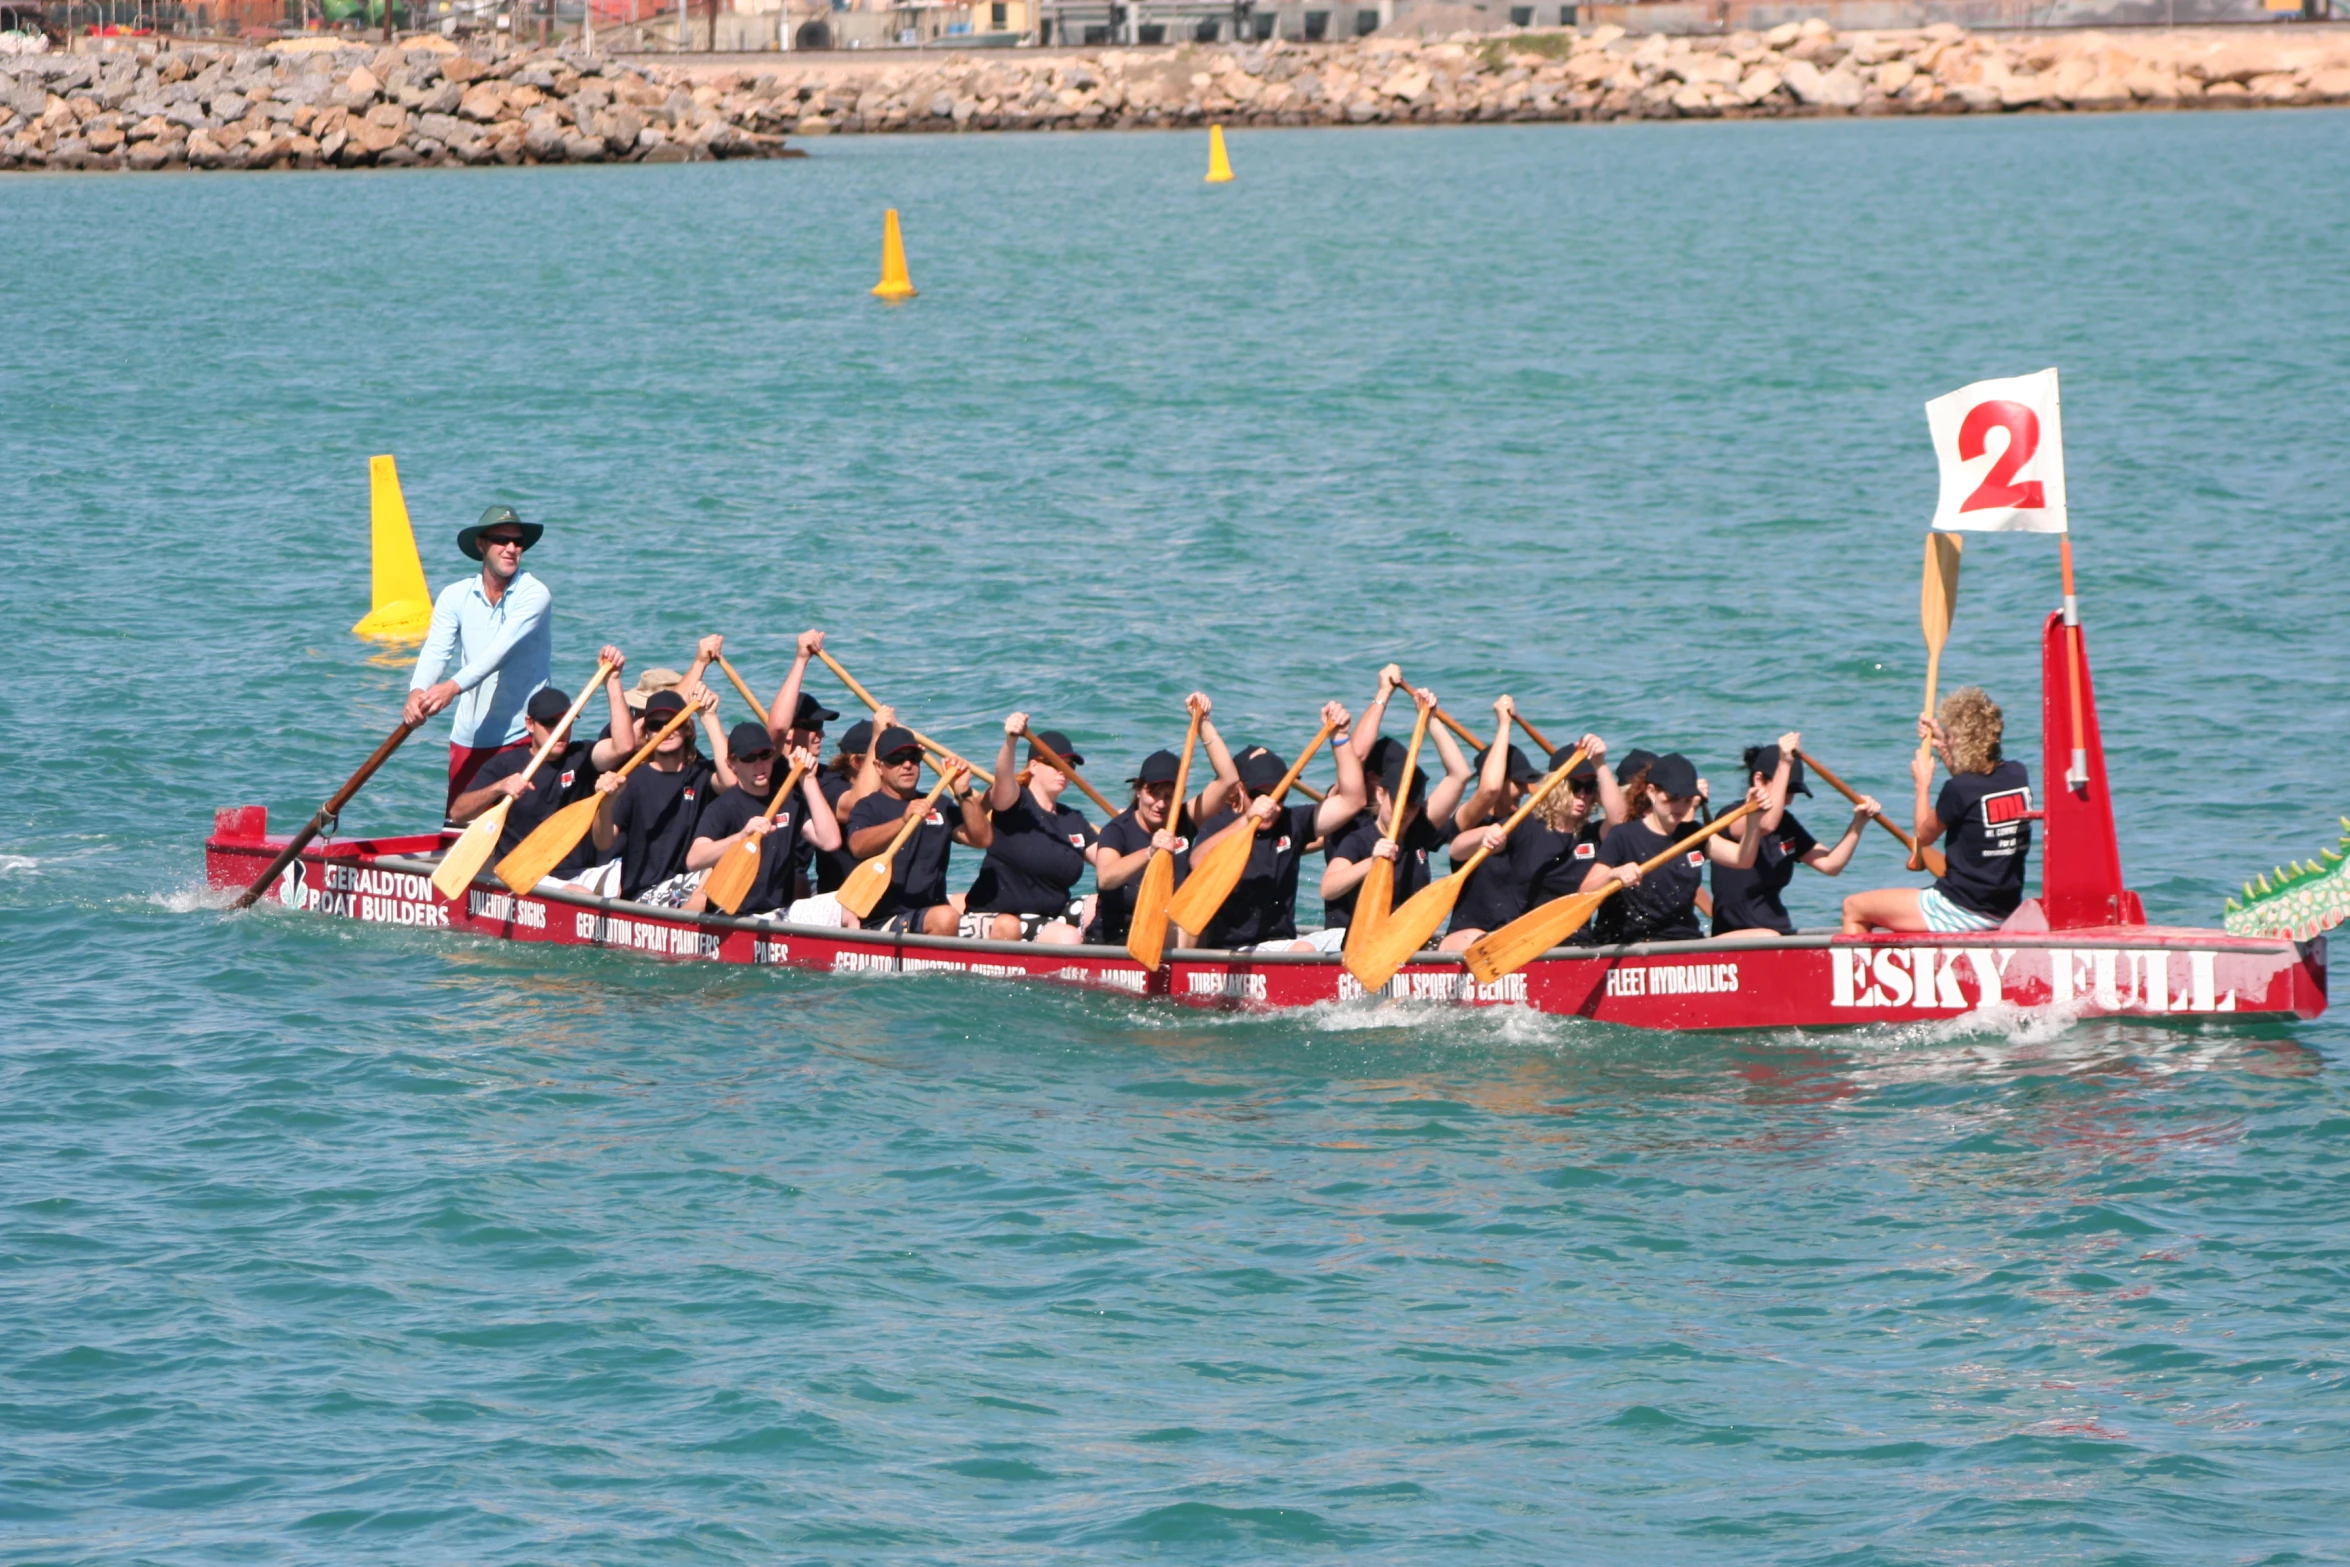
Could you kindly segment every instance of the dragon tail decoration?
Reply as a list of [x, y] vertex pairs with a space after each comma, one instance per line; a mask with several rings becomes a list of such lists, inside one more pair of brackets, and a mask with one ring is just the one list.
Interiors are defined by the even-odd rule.
[[2309, 940], [2350, 919], [2350, 822], [2350, 817], [2343, 817], [2344, 836], [2336, 848], [2321, 851], [2322, 858], [2280, 867], [2245, 884], [2242, 898], [2228, 898], [2223, 918], [2224, 928], [2232, 934]]

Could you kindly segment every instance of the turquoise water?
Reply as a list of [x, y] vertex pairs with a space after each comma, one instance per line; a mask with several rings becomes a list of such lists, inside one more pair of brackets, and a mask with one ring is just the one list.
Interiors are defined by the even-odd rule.
[[[221, 803], [301, 819], [387, 728], [406, 677], [344, 632], [366, 606], [365, 458], [396, 451], [436, 586], [459, 568], [447, 535], [496, 498], [547, 524], [561, 679], [577, 681], [603, 638], [669, 664], [714, 629], [764, 688], [803, 623], [926, 729], [978, 748], [1014, 705], [1071, 732], [1104, 778], [1181, 732], [1175, 699], [1204, 684], [1229, 732], [1290, 749], [1394, 656], [1467, 717], [1507, 688], [1541, 724], [1728, 761], [1788, 726], [1854, 781], [1894, 791], [1922, 672], [1914, 583], [1934, 483], [1920, 404], [1972, 378], [2061, 365], [2082, 587], [2130, 874], [2158, 918], [2210, 924], [2235, 881], [2331, 841], [2344, 787], [2348, 172], [2340, 113], [1235, 136], [1236, 185], [1205, 189], [1197, 136], [832, 140], [795, 165], [1, 181], [0, 616], [18, 647], [0, 801], [0, 1559], [11, 1561], [2215, 1562], [2340, 1558], [2350, 1432], [2350, 1119], [2340, 1022], [2213, 1033], [2112, 1024], [1681, 1038], [1432, 1008], [1222, 1018], [975, 982], [721, 972], [204, 908], [198, 841]], [[1971, 545], [1946, 678], [1988, 684], [2037, 772], [2036, 624], [2057, 593], [2050, 540]], [[412, 827], [437, 801], [436, 729], [347, 813], [352, 831]], [[882, 206], [902, 208], [921, 300], [894, 310], [868, 300]], [[1818, 923], [1841, 886], [1806, 877], [1797, 913]], [[1895, 874], [1873, 838], [1845, 886]]]

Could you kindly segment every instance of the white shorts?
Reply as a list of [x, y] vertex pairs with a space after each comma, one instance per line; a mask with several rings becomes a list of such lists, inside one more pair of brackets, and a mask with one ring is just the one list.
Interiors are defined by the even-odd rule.
[[846, 916], [835, 893], [825, 893], [794, 901], [787, 909], [768, 916], [783, 923], [826, 928], [843, 928]]
[[2003, 921], [1959, 906], [1932, 886], [1919, 891], [1919, 909], [1929, 931], [1937, 933], [1973, 933], [1997, 929]]
[[699, 889], [709, 872], [705, 870], [679, 873], [643, 891], [635, 901], [651, 906], [681, 909]]
[[543, 877], [535, 891], [572, 891], [608, 899], [618, 899], [623, 862], [617, 858], [586, 870], [571, 878]]

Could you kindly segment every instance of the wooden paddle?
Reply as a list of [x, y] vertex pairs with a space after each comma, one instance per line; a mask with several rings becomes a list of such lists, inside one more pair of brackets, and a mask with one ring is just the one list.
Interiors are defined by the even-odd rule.
[[[494, 872], [508, 888], [518, 893], [527, 893], [575, 848], [591, 829], [602, 795], [591, 795], [552, 814], [498, 863]], [[650, 738], [618, 769], [618, 776], [624, 780], [653, 753], [656, 746], [700, 711], [691, 702]]]
[[[1169, 904], [1169, 917], [1184, 931], [1202, 932], [1221, 907], [1245, 872], [1256, 834], [1256, 824], [1244, 818], [1238, 828], [1227, 833], [1207, 851], [1205, 859], [1196, 858], [1184, 884]], [[1335, 724], [1325, 723], [1267, 797], [1279, 805], [1308, 761], [1335, 732]]]
[[[817, 649], [815, 654], [869, 710], [877, 713], [881, 705], [827, 650]], [[936, 770], [940, 760], [954, 754], [910, 726], [900, 722], [895, 726], [905, 728], [929, 754], [930, 763]], [[965, 763], [975, 776], [992, 786], [995, 780], [992, 774], [973, 764]]]
[[[500, 840], [514, 800], [506, 795], [477, 816], [443, 857], [431, 880], [434, 887], [445, 899], [454, 900], [471, 885]], [[612, 666], [604, 662], [544, 743], [535, 752], [520, 777], [527, 784], [609, 676]]]
[[[757, 877], [761, 866], [765, 840], [765, 835], [745, 838], [729, 848], [704, 881], [703, 888], [709, 902], [731, 916], [737, 911]], [[806, 763], [795, 761], [781, 785], [762, 814], [771, 818], [799, 785]]]
[[[1378, 990], [1411, 955], [1419, 951], [1452, 912], [1468, 880], [1494, 850], [1483, 845], [1451, 873], [1419, 890], [1390, 916], [1380, 933], [1359, 952], [1349, 950], [1345, 957], [1347, 968], [1368, 992]], [[1505, 840], [1585, 758], [1579, 748], [1563, 766], [1548, 774], [1500, 827]]]
[[1034, 752], [1076, 784], [1100, 809], [1112, 816], [1118, 815], [1118, 810], [1086, 781], [1065, 758], [1037, 738], [1033, 731], [1024, 726], [1022, 734]]
[[[1875, 819], [1883, 828], [1894, 836], [1909, 850], [1912, 869], [1921, 866], [1938, 877], [1946, 872], [1946, 858], [1941, 850], [1930, 845], [1920, 848], [1912, 834], [1900, 827], [1881, 812]], [[1862, 797], [1807, 752], [1802, 752], [1800, 757], [1812, 771], [1856, 805]]]
[[[1468, 967], [1480, 983], [1491, 984], [1552, 949], [1584, 925], [1604, 901], [1624, 885], [1618, 880], [1594, 892], [1572, 894], [1554, 899], [1472, 943], [1463, 954]], [[1749, 802], [1720, 816], [1690, 836], [1681, 839], [1640, 866], [1643, 876], [1689, 851], [1698, 844], [1760, 808], [1758, 802]]]
[[772, 727], [766, 710], [747, 684], [727, 659], [722, 655], [716, 660], [760, 723]]
[[[1394, 860], [1374, 857], [1358, 889], [1343, 948], [1351, 968], [1355, 955], [1392, 910], [1395, 864]], [[1391, 806], [1385, 838], [1399, 840], [1418, 757], [1431, 717], [1431, 708], [1421, 708], [1418, 715]]]
[[[1126, 949], [1131, 958], [1155, 973], [1162, 961], [1168, 930], [1167, 909], [1174, 890], [1173, 853], [1154, 847], [1138, 888]], [[1185, 808], [1188, 773], [1203, 718], [1197, 711], [1192, 714], [1175, 779], [1166, 830], [1178, 833], [1181, 816]]]
[[[1447, 712], [1439, 707], [1436, 717], [1460, 739], [1481, 751], [1489, 742], [1485, 737], [1475, 734]], [[1545, 757], [1556, 752], [1548, 741], [1523, 715], [1513, 712], [1513, 720], [1524, 733], [1542, 749]]]
[[231, 904], [231, 909], [244, 909], [253, 904], [313, 839], [336, 821], [339, 812], [416, 728], [421, 726], [421, 718], [415, 725], [402, 721], [289, 841], [268, 866]]
[[[1928, 532], [1921, 589], [1921, 623], [1929, 659], [1926, 675], [1922, 716], [1931, 721], [1936, 711], [1940, 659], [1952, 625], [1958, 591], [1963, 536], [1955, 533]], [[1908, 868], [1914, 871], [1923, 868], [1914, 846]], [[1930, 755], [1932, 741], [1921, 739], [1918, 755]]]
[[923, 809], [906, 818], [891, 841], [881, 853], [858, 864], [835, 893], [839, 904], [861, 920], [868, 916], [891, 885], [894, 857], [925, 819], [939, 797], [949, 786], [952, 774], [942, 773], [922, 801]]

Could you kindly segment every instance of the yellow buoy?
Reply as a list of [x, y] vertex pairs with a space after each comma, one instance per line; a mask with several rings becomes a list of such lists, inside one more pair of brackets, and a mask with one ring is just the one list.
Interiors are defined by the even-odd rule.
[[872, 295], [887, 300], [901, 300], [916, 297], [917, 292], [911, 282], [903, 244], [898, 212], [893, 207], [885, 212], [881, 279], [871, 291]]
[[1204, 178], [1207, 183], [1231, 182], [1235, 176], [1227, 154], [1222, 124], [1211, 124], [1211, 131], [1208, 172]]
[[354, 635], [377, 640], [404, 641], [422, 640], [429, 628], [433, 605], [392, 455], [381, 455], [370, 458], [372, 574], [372, 611], [352, 627]]

